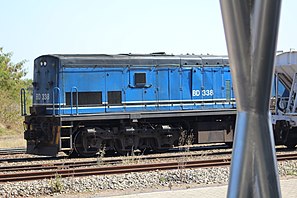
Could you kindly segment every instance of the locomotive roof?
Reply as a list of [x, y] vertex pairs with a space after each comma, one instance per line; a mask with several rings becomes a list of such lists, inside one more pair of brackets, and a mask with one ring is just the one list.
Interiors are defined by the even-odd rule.
[[168, 55], [164, 53], [154, 53], [150, 54], [119, 54], [115, 55], [105, 54], [53, 54], [40, 56], [35, 60], [43, 59], [47, 57], [54, 57], [59, 59], [62, 65], [71, 65], [75, 66], [76, 65], [91, 65], [89, 64], [96, 65], [224, 65], [229, 64], [228, 56], [204, 55]]

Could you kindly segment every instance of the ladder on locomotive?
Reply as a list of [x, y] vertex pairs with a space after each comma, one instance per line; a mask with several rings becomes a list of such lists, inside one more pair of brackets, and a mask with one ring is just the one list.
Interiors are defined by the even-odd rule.
[[296, 109], [297, 105], [297, 73], [295, 73], [294, 76], [290, 92], [289, 99], [287, 107], [287, 112], [290, 113], [297, 113]]
[[62, 125], [61, 128], [60, 138], [59, 149], [61, 151], [67, 151], [71, 152], [73, 149], [73, 122], [69, 122], [71, 123], [65, 123], [65, 125]]

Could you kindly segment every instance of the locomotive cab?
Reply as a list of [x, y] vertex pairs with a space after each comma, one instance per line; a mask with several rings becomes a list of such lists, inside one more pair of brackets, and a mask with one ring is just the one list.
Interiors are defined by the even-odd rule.
[[59, 59], [53, 56], [41, 56], [34, 60], [34, 69], [33, 90], [33, 105], [30, 110], [30, 113], [38, 115], [43, 114], [48, 114], [47, 107], [51, 107], [58, 102], [58, 96], [57, 92], [59, 92], [58, 86], [58, 82], [59, 68]]

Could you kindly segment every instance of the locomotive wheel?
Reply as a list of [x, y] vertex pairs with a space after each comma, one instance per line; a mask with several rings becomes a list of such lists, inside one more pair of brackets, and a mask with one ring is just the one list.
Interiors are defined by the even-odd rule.
[[[93, 139], [85, 135], [84, 135], [83, 131], [80, 131], [75, 135], [74, 140], [74, 148], [78, 156], [85, 157], [91, 157], [96, 156], [99, 150], [99, 147], [94, 147], [90, 146], [89, 142], [93, 140]], [[99, 139], [98, 141], [100, 141]]]

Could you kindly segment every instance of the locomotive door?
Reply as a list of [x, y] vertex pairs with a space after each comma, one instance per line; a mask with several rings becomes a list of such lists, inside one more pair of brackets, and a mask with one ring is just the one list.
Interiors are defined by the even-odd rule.
[[153, 66], [134, 66], [129, 68], [128, 74], [129, 76], [129, 80], [127, 89], [126, 94], [126, 110], [129, 111], [155, 110], [157, 106], [156, 103], [157, 94], [155, 90], [155, 84], [154, 86], [155, 78], [155, 70]]
[[203, 109], [203, 102], [201, 94], [203, 89], [202, 82], [203, 77], [202, 70], [204, 68], [198, 67], [193, 67], [192, 72], [192, 100], [194, 103], [194, 108], [197, 109], [201, 109], [201, 106]]
[[214, 87], [216, 87], [217, 86], [213, 84], [218, 82], [213, 81], [215, 80], [214, 79], [215, 73], [218, 71], [212, 67], [202, 67], [201, 73], [202, 77], [201, 86], [201, 93], [200, 93], [202, 101], [203, 107], [205, 109], [214, 108], [216, 104], [216, 101], [213, 100], [215, 96], [215, 92]]
[[145, 79], [142, 86], [142, 97], [144, 106], [143, 107], [144, 110], [156, 110], [157, 106], [156, 102], [157, 98], [157, 91], [156, 93], [154, 84], [156, 80], [155, 69], [154, 67], [146, 67], [144, 71], [146, 71], [142, 74], [145, 75]]
[[183, 67], [182, 70], [182, 78], [181, 82], [182, 86], [182, 109], [193, 109], [193, 106], [194, 104], [192, 100], [192, 86], [191, 88], [192, 80], [192, 67]]
[[106, 92], [105, 93], [106, 108], [105, 109], [106, 112], [115, 112], [124, 111], [123, 102], [125, 102], [124, 80], [125, 68], [123, 67], [118, 67], [116, 68], [105, 68], [105, 79], [106, 77], [105, 83], [106, 87], [105, 88]]
[[169, 68], [169, 78], [170, 88], [169, 86], [170, 94], [170, 100], [171, 104], [170, 109], [173, 110], [178, 110], [182, 109], [182, 84], [181, 80], [182, 74], [182, 69], [179, 67], [171, 67], [173, 68]]
[[156, 87], [157, 95], [157, 101], [158, 109], [161, 110], [169, 110], [171, 105], [170, 102], [169, 81], [169, 71], [168, 66], [163, 66], [165, 67], [156, 67], [156, 76], [157, 84], [156, 82], [157, 88]]
[[212, 98], [214, 102], [214, 108], [223, 108], [223, 105], [225, 101], [225, 93], [224, 88], [225, 90], [224, 74], [224, 70], [223, 66], [219, 66], [217, 67], [213, 67], [212, 70], [212, 87], [213, 93]]

